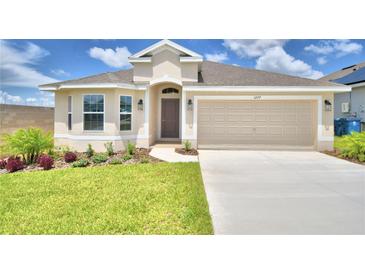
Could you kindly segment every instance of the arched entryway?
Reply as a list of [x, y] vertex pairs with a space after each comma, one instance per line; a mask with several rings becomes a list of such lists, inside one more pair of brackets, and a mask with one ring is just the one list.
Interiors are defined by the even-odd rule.
[[169, 83], [161, 83], [157, 85], [150, 87], [150, 104], [151, 108], [150, 131], [152, 134], [152, 140], [159, 141], [177, 141], [177, 142], [181, 140], [181, 86], [177, 85], [178, 84], [167, 82]]

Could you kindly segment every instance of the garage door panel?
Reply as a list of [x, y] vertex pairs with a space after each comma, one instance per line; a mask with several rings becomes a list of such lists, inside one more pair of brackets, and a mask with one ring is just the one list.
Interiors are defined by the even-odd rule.
[[284, 121], [284, 114], [278, 113], [280, 114], [273, 112], [275, 113], [271, 113], [273, 114], [269, 116], [269, 121], [272, 122], [280, 122]]
[[242, 115], [240, 114], [234, 114], [230, 113], [232, 114], [228, 114], [227, 119], [229, 122], [237, 122], [241, 121], [242, 117]]
[[253, 136], [254, 132], [254, 131], [253, 127], [229, 127], [227, 131], [227, 134], [230, 135], [240, 136], [244, 137], [245, 136]]
[[315, 104], [310, 101], [209, 101], [198, 101], [198, 145], [256, 145], [284, 145], [313, 146], [314, 142], [315, 128]]
[[267, 121], [267, 116], [268, 115], [264, 114], [257, 113], [255, 116], [255, 121], [264, 122], [262, 121]]
[[241, 121], [247, 122], [254, 121], [255, 119], [255, 118], [254, 114], [250, 113], [251, 114], [243, 115]]
[[269, 127], [269, 134], [272, 136], [283, 136], [283, 128], [281, 127]]

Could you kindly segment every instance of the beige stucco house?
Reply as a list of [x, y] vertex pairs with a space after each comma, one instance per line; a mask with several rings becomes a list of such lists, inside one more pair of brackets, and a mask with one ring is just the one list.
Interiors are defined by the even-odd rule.
[[129, 57], [132, 69], [106, 73], [98, 75], [40, 86], [41, 90], [55, 92], [55, 145], [67, 145], [79, 151], [84, 151], [89, 142], [97, 151], [104, 151], [104, 142], [113, 142], [116, 149], [123, 149], [128, 141], [136, 143], [140, 147], [149, 147], [160, 141], [172, 141], [181, 142], [188, 139], [197, 148], [263, 148], [286, 149], [291, 148], [321, 150], [331, 149], [333, 145], [333, 99], [335, 93], [351, 91], [350, 87], [325, 81], [313, 80], [217, 63], [204, 61], [202, 56], [169, 40], [163, 40]]

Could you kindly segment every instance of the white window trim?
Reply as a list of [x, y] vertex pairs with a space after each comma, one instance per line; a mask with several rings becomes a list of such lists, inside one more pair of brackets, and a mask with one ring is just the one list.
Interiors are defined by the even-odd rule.
[[[67, 127], [68, 131], [72, 131], [73, 129], [73, 97], [72, 95], [68, 95], [68, 99], [71, 98], [71, 110], [68, 109], [67, 116]], [[68, 121], [69, 123], [68, 117], [71, 113], [71, 129], [69, 129], [69, 126]], [[68, 104], [67, 107], [69, 107]], [[69, 99], [68, 102], [69, 104]]]
[[[125, 95], [121, 94], [119, 97], [119, 102], [118, 106], [119, 110], [119, 131], [122, 132], [132, 132], [133, 130], [133, 112], [134, 108], [133, 104], [134, 100], [133, 99], [133, 95]], [[129, 130], [122, 130], [120, 129], [121, 123], [120, 115], [122, 114], [130, 114], [131, 116], [131, 129]], [[120, 106], [121, 98], [122, 96], [127, 97], [131, 97], [131, 112], [121, 112], [120, 110]]]
[[[105, 132], [105, 94], [95, 93], [90, 93], [86, 94], [82, 94], [82, 123], [83, 131], [86, 132]], [[85, 112], [84, 109], [84, 97], [87, 96], [91, 96], [94, 95], [99, 95], [103, 96], [103, 112]], [[84, 123], [84, 114], [103, 114], [103, 130], [85, 130]]]

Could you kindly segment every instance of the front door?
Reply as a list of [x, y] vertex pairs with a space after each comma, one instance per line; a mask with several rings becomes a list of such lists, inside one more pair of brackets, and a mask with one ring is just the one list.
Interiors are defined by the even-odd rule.
[[164, 98], [162, 99], [161, 100], [161, 137], [164, 138], [179, 138], [179, 99], [170, 99]]

